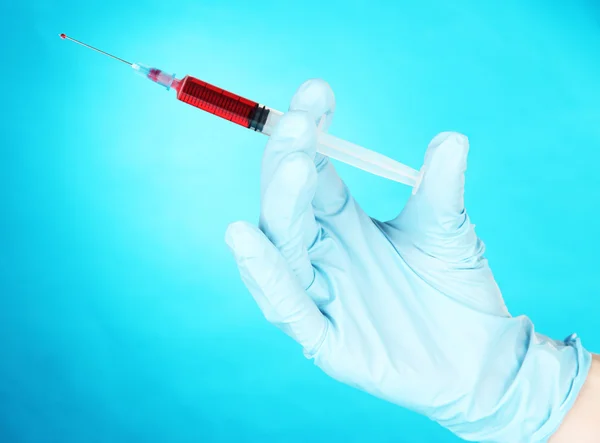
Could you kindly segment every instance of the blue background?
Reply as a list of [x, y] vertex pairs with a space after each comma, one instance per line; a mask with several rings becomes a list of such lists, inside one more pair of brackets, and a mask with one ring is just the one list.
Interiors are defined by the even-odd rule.
[[[42, 1], [2, 1], [0, 15], [4, 36], [0, 43], [2, 70], [0, 150], [0, 441], [13, 443], [54, 442], [457, 442], [453, 436], [426, 419], [330, 380], [305, 358], [297, 345], [266, 322], [243, 286], [222, 237], [229, 222], [258, 219], [259, 159], [266, 139], [176, 101], [175, 96], [129, 72], [127, 67], [57, 37], [60, 31], [126, 58], [198, 77], [284, 111], [297, 86], [307, 78], [322, 77], [332, 85], [339, 103], [331, 132], [419, 168], [428, 142], [440, 130], [458, 130], [468, 135], [472, 144], [467, 181], [467, 204], [512, 314], [529, 314], [540, 331], [558, 339], [577, 331], [588, 349], [600, 351], [598, 279], [598, 211], [600, 184], [600, 8], [595, 0], [419, 1], [134, 1]], [[389, 219], [400, 210], [409, 194], [408, 188], [341, 165], [337, 168], [362, 206], [375, 217]]]

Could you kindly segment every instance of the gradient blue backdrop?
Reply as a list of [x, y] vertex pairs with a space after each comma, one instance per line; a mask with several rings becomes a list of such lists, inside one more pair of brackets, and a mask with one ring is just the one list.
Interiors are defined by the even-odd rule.
[[[157, 442], [457, 442], [456, 438], [430, 421], [330, 380], [302, 356], [299, 347], [265, 321], [241, 282], [222, 238], [228, 222], [258, 219], [259, 165], [265, 138], [177, 102], [174, 95], [134, 75], [124, 66], [58, 38], [61, 31], [129, 59], [196, 76], [284, 111], [297, 86], [307, 78], [322, 77], [331, 83], [339, 101], [332, 132], [419, 168], [428, 142], [439, 130], [457, 130], [469, 135], [472, 145], [467, 180], [467, 203], [511, 312], [530, 315], [540, 331], [559, 339], [576, 331], [590, 350], [600, 351], [598, 279], [600, 162], [600, 8], [595, 0], [420, 1], [162, 1], [14, 1], [0, 5], [2, 78], [0, 150], [0, 441], [10, 443]], [[338, 169], [360, 203], [376, 218], [390, 218], [400, 210], [409, 194], [409, 188], [340, 165]]]

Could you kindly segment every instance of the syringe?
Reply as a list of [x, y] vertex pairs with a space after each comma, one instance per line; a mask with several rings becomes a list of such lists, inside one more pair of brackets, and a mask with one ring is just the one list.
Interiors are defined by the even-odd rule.
[[[79, 41], [61, 33], [60, 38], [70, 40], [128, 65], [136, 71], [152, 81], [166, 88], [175, 90], [179, 100], [220, 117], [260, 133], [270, 136], [281, 117], [283, 113], [210, 84], [188, 75], [181, 79], [176, 79], [174, 75], [170, 75], [159, 69], [150, 67], [139, 63], [132, 63]], [[420, 172], [378, 153], [333, 136], [323, 131], [319, 131], [317, 141], [317, 152], [363, 170], [382, 177], [414, 187], [420, 182]]]

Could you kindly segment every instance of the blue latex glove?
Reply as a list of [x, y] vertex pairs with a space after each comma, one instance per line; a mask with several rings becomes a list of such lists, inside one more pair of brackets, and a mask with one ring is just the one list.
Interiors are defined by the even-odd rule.
[[266, 147], [262, 167], [260, 229], [242, 221], [230, 225], [225, 238], [235, 256], [242, 278], [267, 319], [303, 346], [305, 354], [331, 377], [429, 417], [464, 439], [483, 442], [530, 443], [545, 441], [557, 429], [576, 397], [586, 377], [592, 358], [575, 336], [559, 342], [536, 333], [528, 317], [510, 317], [484, 255], [484, 245], [477, 237], [464, 208], [464, 176], [469, 145], [466, 137], [456, 133], [443, 133], [434, 138], [426, 151], [423, 182], [397, 218], [385, 223], [373, 219], [363, 212], [326, 158], [315, 154], [317, 123], [323, 131], [330, 123], [334, 107], [333, 93], [325, 82], [313, 79], [301, 86]]

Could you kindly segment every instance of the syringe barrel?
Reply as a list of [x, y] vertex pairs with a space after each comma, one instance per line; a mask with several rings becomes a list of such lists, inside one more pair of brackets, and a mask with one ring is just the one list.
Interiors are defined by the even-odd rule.
[[[173, 89], [177, 89], [177, 98], [184, 102], [242, 126], [264, 134], [270, 136], [282, 116], [280, 112], [222, 89], [190, 76], [186, 76], [181, 80], [175, 80], [172, 84]], [[414, 187], [418, 186], [420, 179], [420, 173], [409, 167], [374, 152], [319, 131], [317, 143], [317, 152], [375, 174]]]
[[258, 132], [263, 132], [269, 129], [269, 114], [274, 111], [265, 106], [210, 84], [191, 76], [185, 76], [176, 87], [177, 91], [177, 98], [182, 101], [203, 110], [247, 128], [252, 129]]

